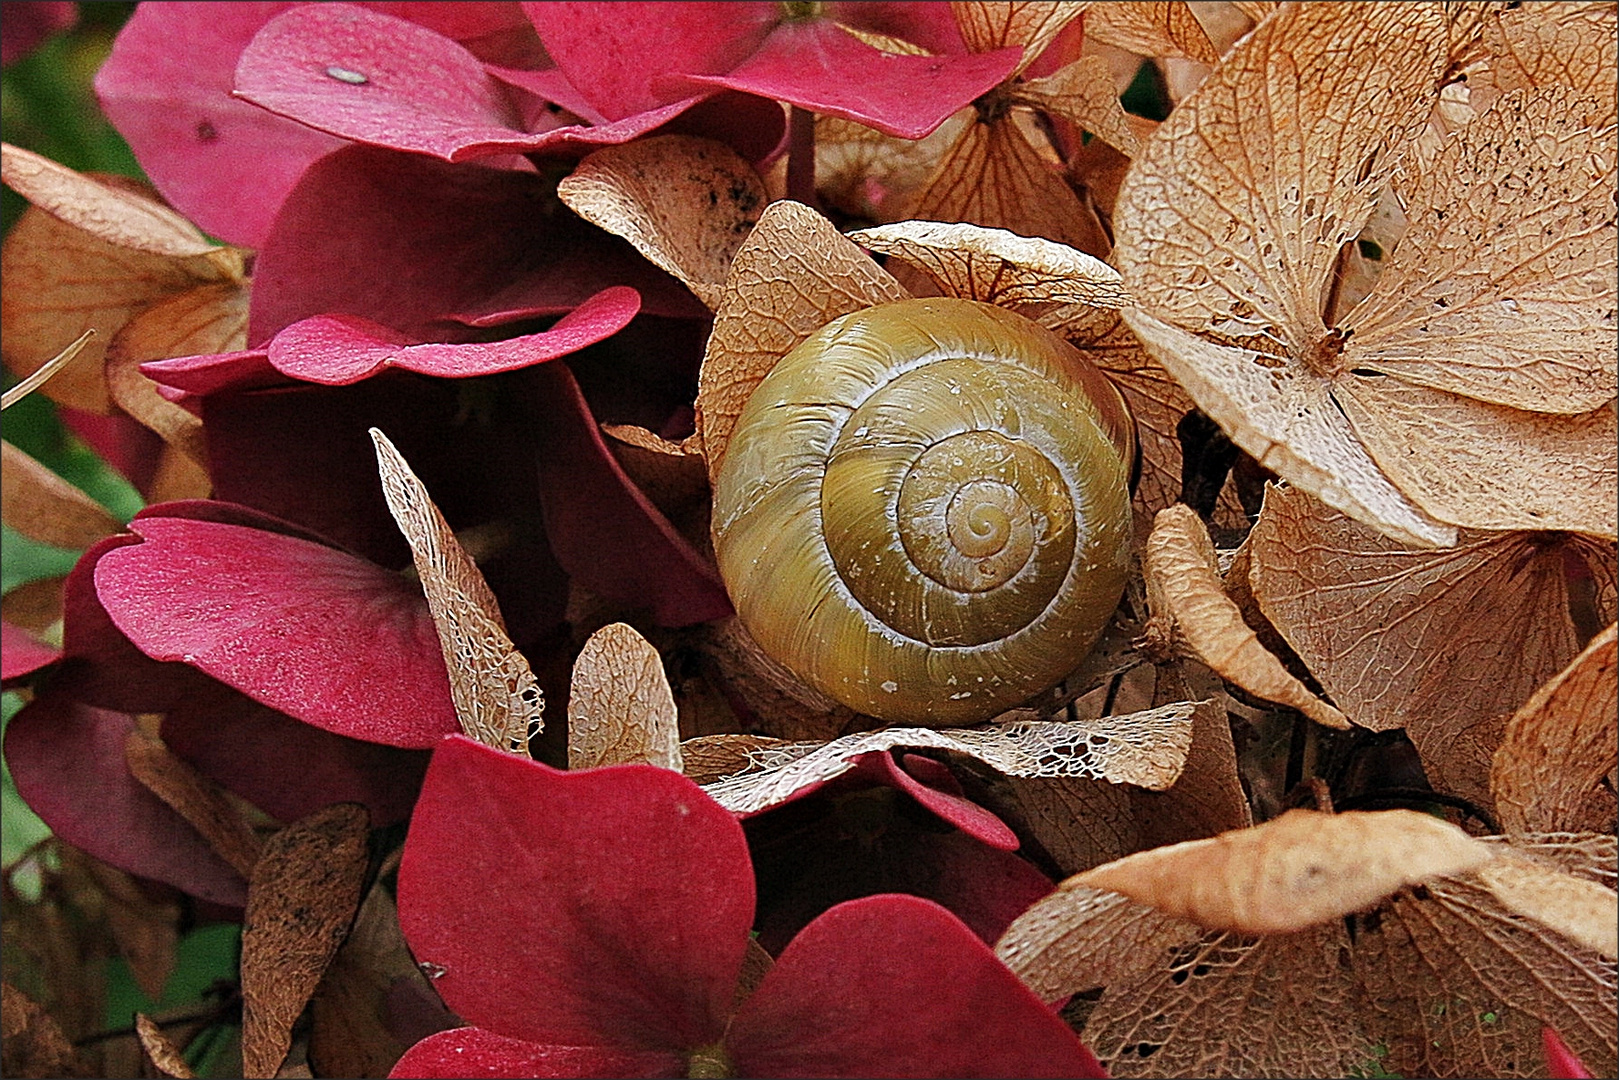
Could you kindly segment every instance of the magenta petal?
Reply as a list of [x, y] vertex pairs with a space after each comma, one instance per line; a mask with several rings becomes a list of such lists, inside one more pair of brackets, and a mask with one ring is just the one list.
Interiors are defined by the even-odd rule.
[[885, 895], [848, 902], [826, 912], [794, 939], [738, 1014], [725, 1040], [739, 1075], [781, 1077], [1105, 1077], [1099, 1063], [1068, 1026], [1021, 983], [959, 920], [935, 904], [909, 896]]
[[521, 153], [533, 139], [522, 130], [519, 113], [501, 83], [485, 72], [483, 64], [454, 40], [412, 22], [348, 4], [334, 3], [296, 7], [269, 21], [242, 53], [235, 74], [236, 95], [276, 114], [346, 139], [453, 159], [471, 144], [480, 154]]
[[9, 687], [14, 680], [20, 680], [59, 659], [61, 650], [34, 637], [31, 633], [9, 621], [0, 620], [0, 679]]
[[547, 50], [569, 81], [604, 116], [616, 119], [662, 106], [691, 92], [658, 93], [654, 83], [665, 74], [708, 74], [728, 71], [754, 51], [783, 14], [780, 4], [750, 0], [743, 2], [692, 2], [688, 3], [626, 2], [606, 7], [597, 3], [529, 2], [523, 6]]
[[1549, 1026], [1542, 1026], [1543, 1050], [1546, 1058], [1548, 1075], [1559, 1080], [1590, 1080], [1592, 1074], [1581, 1059], [1569, 1049], [1557, 1031]]
[[633, 765], [566, 773], [454, 736], [437, 747], [412, 820], [399, 877], [400, 923], [417, 959], [438, 975], [434, 984], [450, 1008], [476, 1026], [538, 1043], [635, 1051], [683, 1051], [712, 1043], [723, 1031], [754, 911], [752, 872], [742, 831], [733, 817], [682, 775], [652, 766]]
[[919, 803], [950, 824], [990, 846], [1005, 851], [1015, 851], [1021, 844], [1015, 833], [996, 815], [963, 796], [959, 784], [946, 766], [923, 756], [911, 754], [905, 755], [903, 769], [895, 762], [892, 753], [882, 752], [873, 763], [888, 783], [912, 796]]
[[755, 54], [728, 73], [671, 79], [685, 85], [720, 87], [757, 94], [817, 112], [843, 117], [902, 138], [917, 139], [929, 134], [953, 113], [996, 86], [1010, 74], [1022, 53], [1018, 48], [955, 56], [915, 56], [882, 52], [828, 21], [818, 20], [778, 25]]
[[412, 1046], [394, 1067], [389, 1076], [404, 1078], [505, 1078], [680, 1077], [686, 1075], [686, 1059], [678, 1053], [628, 1050], [614, 1048], [547, 1045], [499, 1035], [474, 1026], [435, 1033]]
[[284, 384], [286, 380], [270, 363], [267, 349], [258, 349], [228, 353], [185, 356], [147, 362], [140, 365], [140, 370], [163, 388], [203, 395], [222, 392], [264, 388]]
[[546, 331], [488, 343], [448, 344], [411, 344], [407, 338], [379, 324], [354, 316], [319, 316], [301, 321], [279, 333], [268, 348], [269, 362], [288, 377], [326, 385], [349, 385], [392, 367], [445, 378], [463, 378], [516, 370], [578, 351], [621, 330], [639, 311], [639, 296], [632, 288], [617, 286], [598, 293]]
[[431, 747], [440, 735], [459, 730], [436, 633], [422, 595], [403, 578], [345, 552], [297, 538], [215, 522], [149, 517], [131, 523], [144, 542], [106, 552], [95, 567], [96, 591], [113, 621], [148, 657], [185, 662], [277, 710], [336, 734], [403, 747]]
[[229, 242], [249, 247], [260, 247], [283, 199], [312, 162], [341, 145], [339, 140], [231, 97], [236, 59], [265, 22], [291, 5], [283, 3], [234, 3], [179, 2], [140, 5], [120, 33], [94, 84], [104, 112], [131, 146], [142, 167], [165, 198], [206, 231]]
[[607, 447], [576, 381], [564, 365], [547, 365], [528, 372], [537, 390], [536, 417], [540, 425], [540, 492], [549, 536], [561, 566], [594, 593], [627, 604], [650, 607], [659, 624], [679, 626], [725, 617], [733, 612], [716, 569], [684, 539], [624, 472]]
[[60, 838], [95, 857], [134, 874], [171, 884], [199, 898], [238, 908], [246, 902], [246, 881], [218, 856], [187, 822], [132, 777], [127, 767], [123, 745], [135, 725], [130, 715], [93, 708], [52, 693], [35, 699], [12, 718], [5, 731], [4, 754], [19, 793]]
[[367, 807], [374, 827], [390, 825], [408, 818], [428, 762], [428, 751], [402, 749], [335, 735], [284, 715], [221, 685], [186, 696], [163, 718], [161, 736], [173, 752], [276, 819], [288, 823], [336, 802], [359, 802]]

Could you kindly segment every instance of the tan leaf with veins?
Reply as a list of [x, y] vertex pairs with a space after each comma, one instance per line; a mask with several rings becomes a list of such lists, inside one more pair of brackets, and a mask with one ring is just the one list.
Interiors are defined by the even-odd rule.
[[1494, 10], [1482, 25], [1483, 44], [1489, 55], [1489, 67], [1482, 77], [1470, 79], [1474, 84], [1487, 79], [1502, 91], [1559, 85], [1585, 92], [1599, 111], [1585, 119], [1597, 126], [1613, 126], [1619, 116], [1619, 106], [1613, 93], [1614, 73], [1619, 63], [1619, 47], [1616, 43], [1616, 8], [1613, 3], [1557, 2], [1507, 6]]
[[175, 258], [185, 258], [222, 250], [182, 215], [143, 192], [81, 174], [33, 152], [8, 144], [0, 144], [0, 179], [35, 206], [63, 222], [122, 249]]
[[820, 215], [800, 203], [784, 200], [770, 205], [733, 259], [699, 375], [696, 409], [697, 423], [711, 479], [717, 472], [736, 421], [751, 393], [779, 358], [832, 319], [879, 304], [908, 298], [904, 289]]
[[[1131, 157], [1139, 152], [1140, 143], [1120, 100], [1111, 65], [1100, 56], [1082, 57], [1044, 78], [1028, 80], [1017, 87], [1015, 94], [1016, 100], [1069, 120]], [[1111, 8], [1121, 5], [1110, 3], [1102, 6]]]
[[451, 694], [463, 733], [485, 744], [525, 756], [529, 740], [543, 728], [543, 698], [530, 666], [509, 638], [495, 598], [472, 558], [465, 552], [422, 484], [382, 432], [372, 428], [384, 493], [391, 513], [407, 541], [435, 624], [450, 680]]
[[1211, 65], [1217, 64], [1221, 57], [1188, 4], [1181, 0], [1170, 2], [1140, 2], [1125, 0], [1095, 5], [1088, 16], [1085, 28], [1088, 37], [1148, 57], [1182, 57]]
[[628, 763], [648, 763], [679, 772], [683, 770], [675, 701], [656, 649], [626, 623], [612, 623], [592, 633], [574, 664], [568, 707], [568, 768], [581, 769]]
[[1446, 27], [1440, 10], [1423, 5], [1333, 4], [1282, 8], [1246, 38], [1148, 140], [1121, 192], [1115, 218], [1117, 266], [1142, 308], [1125, 316], [1147, 347], [1240, 446], [1265, 465], [1336, 506], [1416, 543], [1449, 544], [1455, 533], [1420, 511], [1384, 477], [1332, 400], [1331, 370], [1339, 347], [1323, 322], [1323, 298], [1341, 246], [1354, 238], [1370, 216], [1402, 146], [1424, 128], [1446, 61]]
[[1611, 960], [1619, 957], [1619, 895], [1612, 889], [1590, 880], [1577, 877], [1557, 867], [1517, 855], [1507, 855], [1499, 858], [1478, 872], [1479, 881], [1508, 909], [1562, 934], [1584, 948], [1594, 951]]
[[1008, 306], [1023, 303], [1083, 304], [1094, 307], [1119, 308], [1132, 302], [1121, 286], [1118, 273], [1105, 262], [1069, 246], [1038, 237], [1019, 236], [1006, 230], [963, 223], [911, 220], [860, 230], [847, 235], [857, 244], [924, 271], [946, 295]]
[[0, 502], [3, 506], [5, 524], [33, 540], [60, 548], [82, 550], [105, 538], [123, 531], [123, 525], [99, 503], [10, 442], [0, 442]]
[[1464, 535], [1459, 546], [1449, 550], [1410, 549], [1338, 513], [1298, 489], [1271, 487], [1251, 537], [1249, 583], [1263, 612], [1341, 708], [1359, 724], [1377, 730], [1453, 725], [1513, 712], [1537, 687], [1571, 660], [1578, 648], [1569, 614], [1563, 545], [1553, 536], [1523, 532]]
[[1347, 730], [1350, 721], [1337, 709], [1315, 696], [1260, 644], [1254, 631], [1243, 622], [1239, 609], [1221, 588], [1214, 548], [1204, 524], [1189, 507], [1178, 503], [1159, 513], [1145, 549], [1144, 570], [1153, 619], [1146, 633], [1163, 636], [1235, 684], [1264, 699], [1295, 708], [1318, 723]]
[[138, 370], [139, 363], [172, 357], [230, 352], [245, 349], [249, 298], [247, 289], [235, 283], [203, 285], [158, 302], [131, 318], [108, 345], [104, 369], [108, 391], [113, 403], [201, 465], [206, 465], [207, 457], [201, 419], [158, 393], [155, 383]]
[[825, 782], [851, 769], [858, 755], [897, 748], [948, 750], [967, 755], [1010, 777], [1083, 777], [1161, 789], [1170, 786], [1180, 774], [1190, 744], [1194, 712], [1215, 707], [1210, 703], [1183, 702], [1137, 713], [1077, 721], [1020, 720], [978, 728], [939, 731], [925, 728], [893, 728], [845, 736], [826, 743], [795, 743], [751, 749], [753, 769], [706, 785], [705, 790], [724, 807], [742, 815], [779, 803], [806, 786]]
[[134, 1019], [135, 1030], [146, 1061], [159, 1076], [174, 1078], [178, 1080], [191, 1080], [195, 1075], [180, 1050], [155, 1022], [142, 1013], [136, 1013]]
[[996, 2], [992, 0], [953, 0], [951, 6], [962, 36], [970, 52], [981, 53], [1018, 45], [1025, 51], [1009, 79], [1014, 78], [1036, 60], [1067, 25], [1092, 5], [1074, 0], [1035, 0], [1031, 2]]
[[1604, 789], [1604, 780], [1619, 761], [1619, 649], [1616, 645], [1616, 625], [1610, 624], [1565, 668], [1540, 687], [1509, 720], [1491, 770], [1491, 784], [1500, 821], [1507, 833], [1596, 831], [1613, 827], [1615, 806], [1613, 791]]
[[[47, 384], [46, 395], [59, 403], [104, 414], [112, 408], [102, 371], [105, 352], [114, 335], [130, 318], [152, 304], [199, 285], [244, 282], [244, 253], [234, 248], [210, 249], [212, 254], [178, 257], [121, 247], [64, 222], [32, 206], [17, 220], [0, 248], [0, 272], [7, 284], [0, 296], [0, 343], [8, 369], [26, 376], [55, 356], [60, 345], [93, 327], [98, 335], [66, 369]], [[136, 181], [110, 177], [105, 182], [120, 189], [141, 190]]]
[[1123, 856], [1141, 847], [1132, 809], [1131, 792], [1125, 787], [1086, 777], [1032, 778], [1002, 778], [990, 784], [996, 798], [993, 805], [1003, 818], [1007, 818], [1021, 835], [1027, 833], [1052, 860], [1062, 874], [1072, 874]]
[[558, 198], [586, 220], [625, 239], [652, 262], [680, 279], [711, 309], [717, 309], [731, 260], [766, 205], [764, 184], [754, 167], [729, 147], [713, 140], [684, 135], [666, 135], [603, 148], [588, 155], [558, 186]]
[[320, 809], [272, 836], [250, 879], [242, 932], [241, 977], [243, 1005], [242, 1062], [246, 1078], [276, 1076], [292, 1043], [292, 1029], [346, 935], [358, 909], [367, 866], [368, 815], [363, 806], [344, 803]]
[[1370, 907], [1402, 887], [1438, 876], [1476, 869], [1495, 856], [1492, 849], [1438, 818], [1406, 810], [1328, 814], [1295, 809], [1259, 826], [1135, 854], [1071, 878], [1073, 886], [1117, 892], [1172, 916], [1191, 920], [1206, 928], [1261, 935], [1292, 932]]

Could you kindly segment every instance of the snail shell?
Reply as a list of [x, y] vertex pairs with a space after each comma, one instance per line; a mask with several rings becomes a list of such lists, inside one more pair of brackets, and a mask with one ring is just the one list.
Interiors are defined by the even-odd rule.
[[750, 396], [715, 479], [713, 529], [718, 566], [743, 625], [765, 652], [815, 688], [869, 716], [906, 723], [961, 724], [983, 720], [1048, 688], [1073, 669], [1093, 645], [1118, 603], [1126, 579], [1131, 535], [1129, 477], [1135, 451], [1133, 423], [1117, 390], [1068, 343], [1019, 315], [975, 301], [930, 297], [877, 306], [834, 320], [781, 359]]

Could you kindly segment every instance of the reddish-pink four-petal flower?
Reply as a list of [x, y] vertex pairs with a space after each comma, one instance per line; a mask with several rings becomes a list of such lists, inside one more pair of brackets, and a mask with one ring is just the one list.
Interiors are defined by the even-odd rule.
[[472, 1025], [423, 1039], [396, 1065], [395, 1076], [682, 1076], [699, 1054], [747, 1076], [1103, 1076], [1100, 1066], [1066, 1025], [1023, 986], [959, 920], [933, 903], [910, 896], [880, 895], [838, 905], [813, 922], [787, 946], [755, 992], [738, 1006], [736, 988], [754, 911], [754, 887], [745, 838], [737, 821], [682, 775], [646, 765], [564, 773], [452, 736], [437, 748], [410, 831], [400, 872], [400, 915], [407, 939], [450, 1007]]

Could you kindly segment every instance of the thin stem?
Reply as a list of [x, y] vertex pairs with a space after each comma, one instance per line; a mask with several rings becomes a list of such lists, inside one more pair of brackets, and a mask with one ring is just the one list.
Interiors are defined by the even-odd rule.
[[788, 131], [788, 158], [786, 192], [788, 198], [818, 209], [815, 192], [815, 114], [795, 105], [790, 107]]

